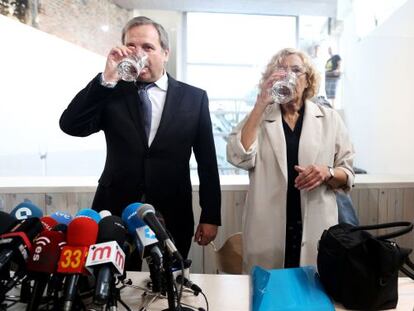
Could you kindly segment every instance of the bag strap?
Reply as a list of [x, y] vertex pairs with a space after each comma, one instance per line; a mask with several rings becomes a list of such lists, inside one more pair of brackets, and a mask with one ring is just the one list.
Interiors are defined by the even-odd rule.
[[405, 227], [403, 228], [387, 234], [376, 236], [377, 239], [379, 239], [383, 240], [397, 237], [412, 231], [414, 226], [413, 223], [406, 221], [403, 221], [399, 222], [394, 222], [362, 226], [355, 226], [355, 227], [351, 229], [351, 231], [370, 230], [383, 229], [388, 228], [401, 227]]
[[403, 266], [400, 269], [403, 273], [409, 277], [414, 280], [414, 263], [407, 257], [405, 261], [405, 264], [413, 271], [408, 270], [408, 268]]

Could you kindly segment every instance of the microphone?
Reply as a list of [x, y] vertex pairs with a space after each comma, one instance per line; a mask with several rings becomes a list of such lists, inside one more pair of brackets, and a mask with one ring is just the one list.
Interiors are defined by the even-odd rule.
[[66, 224], [60, 223], [56, 225], [51, 229], [54, 231], [60, 231], [64, 233], [68, 232], [67, 231], [67, 227], [68, 227]]
[[113, 280], [113, 275], [123, 275], [125, 264], [125, 254], [121, 246], [124, 245], [126, 239], [127, 231], [121, 218], [117, 216], [105, 216], [99, 223], [97, 243], [89, 247], [89, 251], [86, 263], [86, 268], [92, 273], [95, 269], [96, 281], [96, 285], [94, 297], [94, 304], [103, 305], [107, 303], [114, 285]]
[[22, 203], [18, 204], [10, 213], [12, 216], [19, 220], [22, 220], [35, 217], [40, 218], [44, 215], [41, 209], [34, 204], [30, 201], [31, 200], [26, 199]]
[[79, 210], [75, 216], [76, 217], [87, 217], [93, 219], [98, 224], [101, 219], [101, 218], [100, 214], [96, 211], [89, 208], [86, 208]]
[[99, 212], [99, 214], [101, 218], [102, 219], [108, 216], [110, 216], [113, 214], [109, 211], [107, 210], [103, 210]]
[[137, 209], [143, 204], [139, 203], [131, 203], [123, 211], [122, 218], [127, 225], [128, 231], [135, 239], [135, 243], [137, 246], [138, 252], [141, 259], [146, 258], [147, 263], [150, 271], [150, 276], [152, 283], [152, 292], [161, 292], [162, 288], [162, 278], [161, 274], [163, 263], [163, 255], [158, 246], [158, 240], [153, 232], [141, 219], [137, 217]]
[[58, 231], [52, 231], [44, 230], [34, 241], [34, 246], [27, 263], [27, 269], [34, 280], [33, 291], [32, 289], [31, 297], [27, 306], [27, 311], [34, 310], [38, 310], [45, 288], [49, 281], [51, 274], [55, 273], [60, 255], [61, 248], [66, 244], [65, 233]]
[[42, 224], [44, 230], [49, 230], [49, 231], [53, 229], [58, 223], [55, 219], [50, 216], [45, 216], [41, 218], [40, 219], [40, 220]]
[[77, 294], [77, 284], [81, 274], [89, 274], [85, 268], [85, 264], [89, 246], [96, 242], [98, 231], [98, 224], [92, 218], [86, 217], [75, 217], [69, 224], [67, 230], [67, 245], [63, 247], [59, 261], [57, 271], [60, 273], [68, 274], [65, 280], [64, 299], [63, 310], [67, 311], [71, 310]]
[[16, 225], [7, 233], [0, 235], [0, 271], [8, 262], [12, 260], [16, 261], [17, 265], [20, 266], [24, 265], [27, 260], [29, 256], [29, 253], [32, 247], [31, 241], [41, 232], [43, 228], [41, 223], [38, 218], [30, 218], [22, 221]]
[[[32, 241], [42, 230], [42, 226], [40, 220], [37, 218], [30, 218], [22, 221], [16, 225], [7, 233], [0, 235], [0, 275], [3, 281], [0, 287], [0, 303], [4, 300], [7, 292], [12, 289], [19, 280], [26, 276], [24, 270], [31, 248], [32, 250]], [[12, 262], [17, 267], [12, 278], [9, 272]]]
[[181, 284], [186, 287], [192, 290], [196, 296], [201, 292], [202, 292], [202, 290], [199, 286], [195, 284], [191, 281], [182, 275], [181, 274], [176, 277], [176, 282], [179, 284]]
[[65, 212], [59, 211], [57, 211], [50, 215], [50, 217], [51, 217], [57, 221], [59, 223], [61, 223], [67, 225], [70, 223], [73, 218], [71, 215]]
[[178, 251], [174, 244], [171, 240], [165, 229], [158, 219], [155, 214], [155, 210], [153, 206], [149, 204], [143, 204], [138, 207], [137, 212], [137, 216], [142, 220], [154, 231], [157, 238], [167, 249], [174, 257], [180, 261], [184, 260], [181, 255]]
[[154, 233], [137, 215], [137, 211], [141, 203], [131, 203], [123, 210], [122, 215], [122, 219], [127, 226], [129, 232], [132, 236], [136, 237], [135, 242], [141, 259], [148, 257], [150, 254], [149, 252], [152, 247], [158, 245], [158, 241]]
[[13, 226], [15, 226], [18, 221], [16, 218], [6, 212], [0, 211], [0, 235], [5, 233], [9, 231]]

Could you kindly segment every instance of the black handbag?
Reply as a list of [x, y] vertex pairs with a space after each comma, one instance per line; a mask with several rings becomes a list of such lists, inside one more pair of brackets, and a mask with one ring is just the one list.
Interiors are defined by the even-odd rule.
[[[363, 310], [381, 310], [395, 308], [398, 301], [398, 275], [399, 269], [414, 280], [414, 273], [409, 270], [414, 269], [414, 265], [408, 257], [412, 250], [399, 247], [394, 241], [388, 240], [412, 231], [414, 225], [410, 222], [395, 222], [366, 226], [355, 226], [344, 223], [336, 225], [324, 231], [318, 245], [317, 266], [321, 281], [327, 293], [336, 301], [342, 303], [345, 308]], [[401, 228], [391, 233], [374, 236], [365, 230], [371, 230], [396, 227]]]

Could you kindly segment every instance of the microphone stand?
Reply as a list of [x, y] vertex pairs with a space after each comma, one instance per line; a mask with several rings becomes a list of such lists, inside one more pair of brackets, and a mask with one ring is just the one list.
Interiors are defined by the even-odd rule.
[[192, 309], [178, 305], [176, 306], [175, 300], [176, 294], [175, 296], [176, 292], [174, 289], [174, 279], [172, 271], [172, 257], [168, 252], [164, 252], [164, 259], [165, 257], [164, 264], [164, 269], [165, 279], [167, 290], [168, 309], [161, 310], [164, 311], [193, 311]]
[[117, 309], [117, 301], [128, 311], [132, 311], [129, 307], [121, 298], [120, 291], [127, 286], [124, 285], [119, 288], [117, 287], [116, 286], [115, 280], [114, 277], [111, 283], [111, 288], [109, 298], [108, 296], [107, 310], [112, 311], [116, 311]]

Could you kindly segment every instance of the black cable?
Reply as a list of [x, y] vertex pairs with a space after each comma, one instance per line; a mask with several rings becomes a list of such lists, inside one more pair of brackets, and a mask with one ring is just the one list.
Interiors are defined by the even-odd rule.
[[[202, 294], [205, 300], [206, 304], [206, 306], [207, 310], [205, 311], [209, 311], [209, 305], [208, 300], [205, 294], [201, 291], [200, 293]], [[200, 308], [198, 309], [201, 311]]]

